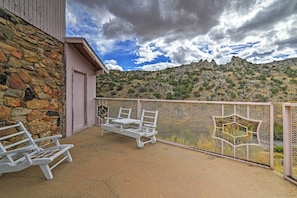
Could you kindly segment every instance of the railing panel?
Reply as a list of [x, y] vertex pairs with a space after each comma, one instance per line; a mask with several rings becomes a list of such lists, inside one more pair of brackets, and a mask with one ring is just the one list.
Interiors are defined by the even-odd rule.
[[283, 106], [283, 123], [284, 129], [283, 133], [284, 137], [283, 139], [284, 147], [284, 172], [285, 178], [296, 184], [297, 184], [297, 104], [288, 103], [284, 103]]
[[103, 102], [107, 105], [111, 107], [111, 111], [117, 112], [120, 106], [132, 108], [134, 113], [138, 112], [137, 115], [133, 114], [132, 117], [137, 118], [141, 109], [154, 110], [158, 110], [159, 112], [157, 129], [159, 132], [157, 136], [158, 139], [177, 144], [183, 145], [189, 148], [198, 149], [216, 154], [259, 164], [273, 168], [273, 112], [272, 104], [268, 103], [215, 102], [193, 101], [183, 100], [179, 101], [175, 100], [157, 100], [137, 99], [133, 100], [121, 99], [97, 98], [97, 103]]

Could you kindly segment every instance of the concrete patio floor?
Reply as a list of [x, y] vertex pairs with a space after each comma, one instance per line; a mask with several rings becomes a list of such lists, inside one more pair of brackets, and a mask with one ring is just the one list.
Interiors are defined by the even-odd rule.
[[100, 136], [100, 127], [93, 126], [61, 141], [65, 143], [71, 143], [75, 145], [71, 152], [74, 161], [70, 163], [63, 163], [53, 170], [54, 180], [46, 181], [38, 166], [20, 172], [3, 174], [0, 180], [0, 197], [7, 197], [11, 198], [18, 197], [46, 197], [77, 198], [90, 197], [117, 198], [152, 197], [161, 198], [172, 197], [177, 198], [218, 197], [223, 198], [244, 197], [283, 197], [297, 197], [297, 187], [284, 179], [282, 176], [271, 170], [254, 166], [177, 147], [158, 142], [154, 145], [150, 144], [145, 145], [143, 149], [137, 149], [134, 139], [115, 134], [107, 134], [103, 137]]

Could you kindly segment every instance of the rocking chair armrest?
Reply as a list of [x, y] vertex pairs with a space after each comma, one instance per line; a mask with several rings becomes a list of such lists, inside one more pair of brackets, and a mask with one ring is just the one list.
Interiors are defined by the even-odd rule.
[[158, 126], [149, 124], [144, 124], [145, 127], [154, 128], [156, 128]]
[[106, 121], [106, 124], [109, 124], [109, 122], [115, 119], [116, 119], [118, 118], [109, 117], [105, 117]]
[[0, 157], [7, 155], [19, 153], [23, 153], [29, 151], [34, 150], [37, 148], [33, 145], [28, 145], [30, 146], [23, 147], [19, 149], [9, 150], [11, 151], [2, 152], [0, 153]]
[[61, 138], [63, 136], [60, 134], [58, 135], [51, 136], [35, 139], [34, 140], [35, 144], [36, 143], [48, 140], [56, 140]]
[[143, 132], [148, 133], [152, 133], [150, 132], [155, 131], [156, 126], [152, 125], [148, 125], [150, 124], [146, 125], [143, 125], [145, 126], [141, 127], [143, 131]]
[[110, 117], [105, 117], [105, 119], [116, 119], [118, 118]]

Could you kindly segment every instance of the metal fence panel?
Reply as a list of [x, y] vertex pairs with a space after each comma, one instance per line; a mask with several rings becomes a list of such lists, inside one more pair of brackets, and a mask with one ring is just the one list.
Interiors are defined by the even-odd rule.
[[273, 111], [272, 104], [268, 103], [252, 103], [230, 102], [209, 102], [182, 100], [178, 101], [174, 100], [170, 100], [126, 99], [118, 99], [98, 98], [97, 101], [98, 104], [103, 102], [110, 107], [110, 114], [116, 114], [120, 106], [133, 108], [132, 117], [137, 118], [141, 109], [154, 110], [159, 110], [157, 130], [159, 131], [157, 138], [164, 141], [185, 146], [191, 148], [233, 158], [266, 166], [273, 168]]

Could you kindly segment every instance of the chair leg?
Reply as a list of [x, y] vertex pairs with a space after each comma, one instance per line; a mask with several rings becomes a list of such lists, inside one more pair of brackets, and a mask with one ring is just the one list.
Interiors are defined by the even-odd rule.
[[139, 139], [141, 138], [136, 138], [137, 147], [139, 148], [143, 148], [144, 147], [144, 143]]
[[69, 162], [69, 163], [73, 161], [72, 158], [72, 157], [69, 151], [66, 151], [64, 154], [65, 157], [67, 157], [67, 162]]
[[154, 143], [152, 144], [156, 143], [157, 140], [155, 136], [153, 136], [149, 139], [151, 139], [151, 143]]
[[44, 165], [39, 165], [40, 168], [47, 180], [49, 180], [53, 179], [53, 175], [48, 164]]

